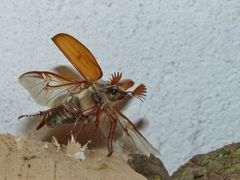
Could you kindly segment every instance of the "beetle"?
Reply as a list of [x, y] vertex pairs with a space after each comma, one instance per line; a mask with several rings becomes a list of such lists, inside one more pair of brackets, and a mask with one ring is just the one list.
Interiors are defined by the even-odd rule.
[[141, 99], [146, 96], [146, 88], [144, 84], [141, 84], [132, 91], [128, 91], [135, 83], [131, 80], [122, 80], [122, 74], [118, 72], [111, 75], [110, 81], [105, 81], [101, 79], [103, 73], [93, 54], [83, 44], [73, 37], [64, 33], [59, 33], [52, 38], [53, 41], [79, 73], [82, 78], [77, 79], [67, 77], [48, 71], [32, 71], [22, 74], [19, 78], [20, 83], [30, 94], [39, 105], [49, 107], [49, 109], [33, 115], [23, 115], [18, 117], [20, 118], [34, 116], [41, 116], [42, 120], [36, 129], [38, 130], [45, 125], [53, 128], [60, 125], [70, 123], [74, 123], [74, 127], [79, 122], [84, 122], [83, 124], [91, 122], [95, 122], [95, 129], [91, 139], [93, 139], [102, 122], [107, 120], [109, 126], [107, 127], [100, 128], [102, 131], [107, 132], [108, 156], [111, 156], [113, 152], [113, 147], [112, 142], [118, 126], [129, 139], [131, 143], [143, 154], [153, 154], [158, 155], [159, 153], [146, 139], [137, 129], [133, 123], [124, 115], [120, 111], [117, 107], [119, 103], [132, 97], [136, 97]]

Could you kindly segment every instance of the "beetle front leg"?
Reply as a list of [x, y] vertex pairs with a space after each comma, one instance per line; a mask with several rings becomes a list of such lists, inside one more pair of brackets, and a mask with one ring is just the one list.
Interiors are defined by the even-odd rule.
[[113, 152], [112, 143], [114, 134], [116, 129], [117, 121], [118, 119], [116, 115], [110, 108], [111, 107], [107, 107], [105, 112], [106, 112], [107, 115], [109, 120], [110, 120], [110, 125], [108, 137], [108, 148], [109, 154], [106, 156], [109, 157], [111, 156]]

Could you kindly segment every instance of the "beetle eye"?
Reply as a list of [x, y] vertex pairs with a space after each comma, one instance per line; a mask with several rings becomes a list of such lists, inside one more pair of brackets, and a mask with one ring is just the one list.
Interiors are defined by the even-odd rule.
[[111, 92], [113, 95], [116, 95], [118, 91], [116, 90], [118, 89], [112, 89]]

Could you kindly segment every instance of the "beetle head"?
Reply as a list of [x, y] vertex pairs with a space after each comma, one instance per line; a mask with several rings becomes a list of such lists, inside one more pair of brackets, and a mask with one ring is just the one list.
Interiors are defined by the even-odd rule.
[[110, 83], [111, 87], [109, 91], [114, 96], [115, 93], [115, 98], [120, 99], [122, 99], [127, 96], [130, 96], [140, 98], [138, 99], [143, 100], [146, 95], [147, 91], [146, 86], [143, 84], [141, 84], [138, 86], [132, 91], [128, 91], [128, 89], [132, 87], [134, 84], [134, 82], [133, 81], [128, 79], [124, 80], [121, 80], [122, 75], [123, 74], [118, 72], [113, 74], [110, 80]]

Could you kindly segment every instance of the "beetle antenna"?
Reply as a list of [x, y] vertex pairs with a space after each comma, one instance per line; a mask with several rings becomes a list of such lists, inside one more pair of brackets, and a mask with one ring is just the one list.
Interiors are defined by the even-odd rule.
[[110, 79], [110, 83], [111, 85], [115, 85], [118, 84], [122, 76], [122, 73], [117, 72], [117, 73], [112, 74], [111, 78]]

